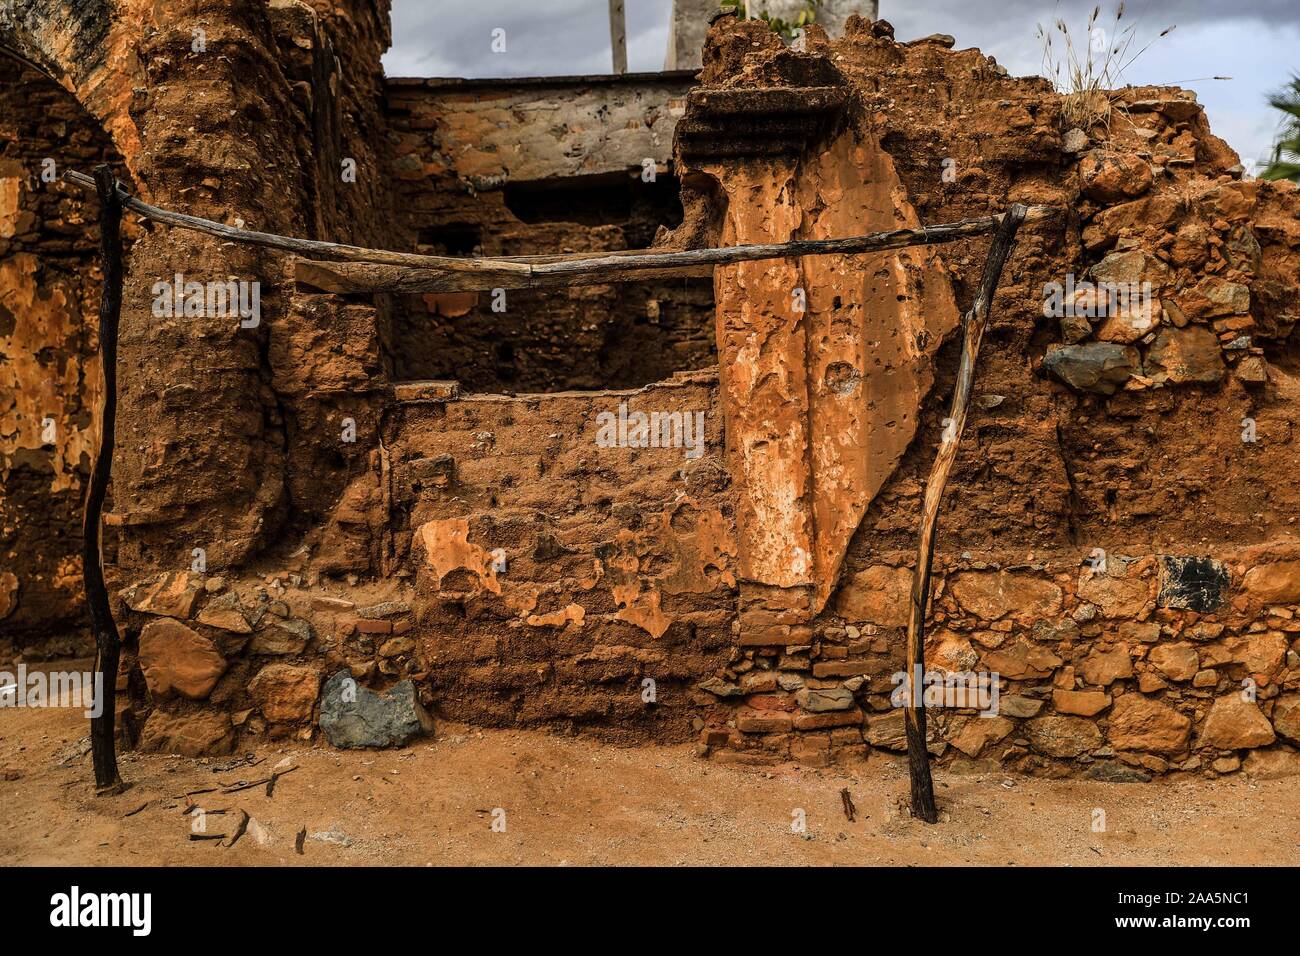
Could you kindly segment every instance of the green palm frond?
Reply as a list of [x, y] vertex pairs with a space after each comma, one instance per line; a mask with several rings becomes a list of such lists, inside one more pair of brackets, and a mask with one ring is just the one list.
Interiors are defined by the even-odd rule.
[[1270, 163], [1260, 174], [1260, 179], [1271, 180], [1287, 179], [1300, 184], [1300, 75], [1296, 75], [1284, 88], [1269, 97], [1269, 104], [1283, 114], [1278, 139], [1273, 149]]

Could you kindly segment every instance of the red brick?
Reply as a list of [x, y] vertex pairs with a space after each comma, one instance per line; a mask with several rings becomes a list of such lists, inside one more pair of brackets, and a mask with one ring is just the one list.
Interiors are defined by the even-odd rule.
[[741, 647], [767, 647], [778, 646], [783, 648], [789, 644], [799, 642], [790, 640], [790, 628], [785, 625], [775, 625], [759, 628], [743, 628], [738, 643]]
[[849, 710], [812, 713], [798, 713], [793, 720], [793, 725], [796, 730], [821, 730], [830, 728], [862, 724], [863, 714], [857, 707]]
[[848, 677], [869, 674], [871, 670], [871, 663], [868, 659], [821, 661], [813, 664], [813, 673], [815, 677]]
[[801, 763], [818, 766], [826, 766], [830, 764], [829, 742], [827, 734], [815, 734], [801, 735], [790, 743], [790, 754], [791, 758]]
[[782, 711], [766, 711], [742, 710], [737, 714], [736, 725], [739, 730], [746, 733], [788, 732], [792, 726], [792, 719], [790, 714]]
[[777, 690], [777, 676], [775, 671], [758, 671], [744, 674], [740, 680], [740, 686], [745, 693], [769, 693]]
[[793, 711], [796, 706], [796, 700], [789, 694], [755, 694], [746, 698], [746, 704], [753, 709], [766, 712], [771, 711]]
[[730, 740], [730, 733], [725, 729], [706, 729], [703, 734], [703, 742], [710, 747], [720, 747], [727, 746]]
[[859, 725], [858, 727], [843, 727], [834, 729], [830, 731], [831, 746], [861, 745], [864, 741], [862, 729]]

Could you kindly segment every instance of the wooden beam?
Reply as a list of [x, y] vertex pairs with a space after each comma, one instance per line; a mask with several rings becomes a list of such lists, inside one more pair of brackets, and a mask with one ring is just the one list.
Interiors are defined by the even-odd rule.
[[627, 70], [626, 26], [625, 21], [624, 0], [608, 0], [613, 72], [617, 74], [625, 74]]
[[[628, 250], [591, 254], [466, 258], [420, 255], [262, 233], [154, 207], [133, 197], [117, 183], [119, 205], [150, 219], [180, 228], [208, 233], [227, 240], [282, 250], [318, 262], [298, 266], [305, 283], [333, 292], [430, 292], [469, 291], [502, 288], [530, 288], [635, 281], [655, 276], [708, 275], [714, 266], [740, 262], [813, 255], [865, 253], [950, 242], [995, 232], [1004, 218], [1000, 215], [843, 238], [685, 250]], [[1053, 218], [1058, 209], [1050, 206], [1032, 206], [1024, 215], [1025, 223]], [[95, 188], [95, 180], [71, 170], [64, 176], [82, 187]]]
[[299, 259], [295, 263], [295, 275], [298, 285], [326, 292], [344, 294], [394, 293], [401, 294], [481, 291], [503, 289], [551, 288], [685, 277], [711, 277], [715, 266], [708, 264], [667, 268], [634, 268], [598, 276], [578, 276], [535, 273], [531, 275], [480, 273], [445, 273], [438, 271], [369, 263], [330, 263]]
[[[486, 264], [501, 264], [507, 260], [481, 259], [486, 267], [474, 273], [363, 263], [330, 263], [300, 260], [295, 265], [298, 282], [327, 292], [350, 293], [382, 292], [405, 293], [479, 291], [494, 289], [542, 288], [638, 281], [647, 279], [710, 275], [716, 266], [752, 261], [812, 255], [873, 253], [917, 246], [951, 242], [994, 232], [1002, 221], [1002, 215], [960, 222], [827, 240], [796, 240], [792, 242], [658, 252], [639, 250], [561, 257], [532, 257], [509, 260], [515, 271], [492, 270]], [[1027, 214], [1027, 221], [1049, 218], [1055, 211], [1050, 207], [1034, 207]]]
[[110, 481], [114, 444], [117, 394], [116, 379], [117, 346], [123, 283], [123, 258], [120, 234], [121, 208], [111, 167], [102, 165], [95, 168], [95, 181], [100, 199], [99, 222], [103, 281], [98, 330], [100, 366], [103, 386], [96, 403], [97, 448], [85, 494], [82, 529], [83, 582], [96, 646], [94, 704], [99, 714], [91, 718], [91, 750], [98, 792], [113, 792], [121, 786], [115, 751], [115, 700], [121, 641], [112, 613], [104, 578], [102, 554], [102, 509]]
[[342, 263], [295, 259], [294, 264], [298, 284], [328, 292], [346, 294], [363, 294], [380, 292], [405, 293], [472, 291], [527, 288], [531, 285], [527, 272], [485, 271], [473, 273], [448, 272], [375, 263]]
[[[498, 269], [527, 274], [528, 266], [501, 260], [431, 256], [372, 249], [348, 245], [269, 234], [240, 228], [155, 207], [131, 196], [119, 181], [117, 191], [122, 207], [150, 219], [177, 227], [211, 234], [231, 241], [277, 249], [302, 256], [331, 260], [382, 263], [469, 273]], [[64, 174], [69, 181], [87, 188], [94, 188], [94, 180], [76, 171], [69, 171]]]
[[926, 720], [924, 700], [924, 621], [927, 608], [939, 509], [944, 489], [956, 458], [959, 441], [964, 428], [982, 336], [987, 325], [996, 288], [1019, 229], [1029, 210], [1017, 203], [1004, 216], [989, 251], [974, 303], [963, 319], [963, 345], [950, 413], [944, 424], [940, 446], [926, 486], [918, 538], [917, 559], [913, 577], [907, 635], [905, 723], [911, 790], [912, 815], [930, 824], [938, 821], [926, 741]]

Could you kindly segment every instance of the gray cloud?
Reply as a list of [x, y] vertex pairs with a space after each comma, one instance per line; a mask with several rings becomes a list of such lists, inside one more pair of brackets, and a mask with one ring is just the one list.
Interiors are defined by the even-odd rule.
[[[1097, 0], [1063, 0], [1059, 4], [1048, 0], [926, 0], [922, 4], [901, 0], [881, 0], [881, 16], [898, 27], [915, 22], [982, 25], [1004, 30], [1017, 29], [1024, 22], [1048, 21], [1058, 15], [1072, 25], [1085, 23]], [[1186, 25], [1194, 23], [1249, 19], [1263, 23], [1300, 25], [1300, 5], [1293, 0], [1241, 0], [1237, 2], [1222, 0], [1127, 0], [1122, 23], [1138, 21], [1157, 32], [1170, 24]], [[1101, 3], [1100, 22], [1110, 23], [1118, 5], [1113, 1]], [[951, 28], [939, 32], [956, 33]]]
[[[473, 77], [585, 74], [611, 71], [610, 40], [606, 0], [547, 0], [543, 3], [522, 5], [515, 0], [480, 0], [471, 4], [421, 0], [395, 0], [393, 15], [394, 46], [384, 61], [390, 75], [462, 76]], [[630, 0], [626, 12], [630, 69], [660, 69], [666, 45], [670, 0]], [[504, 29], [506, 49], [502, 54], [492, 51], [493, 29]]]

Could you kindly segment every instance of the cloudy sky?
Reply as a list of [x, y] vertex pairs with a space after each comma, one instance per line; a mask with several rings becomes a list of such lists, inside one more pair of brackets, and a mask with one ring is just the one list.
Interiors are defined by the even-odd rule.
[[[1264, 158], [1275, 136], [1278, 115], [1266, 105], [1266, 96], [1300, 70], [1300, 0], [1130, 0], [1122, 23], [1138, 23], [1135, 48], [1155, 41], [1123, 74], [1129, 83], [1173, 83], [1195, 90], [1208, 112], [1213, 128], [1249, 162]], [[383, 61], [389, 76], [482, 77], [602, 73], [610, 70], [607, 0], [393, 0], [394, 45]], [[1016, 75], [1036, 74], [1042, 70], [1042, 49], [1035, 27], [1060, 15], [1077, 35], [1082, 35], [1094, 0], [880, 0], [881, 16], [893, 23], [900, 41], [939, 32], [955, 35], [959, 47], [979, 47]], [[637, 72], [661, 69], [666, 49], [671, 0], [626, 0], [629, 69]], [[492, 52], [493, 30], [505, 30], [505, 53]], [[1103, 3], [1102, 26], [1113, 22], [1115, 3]], [[1177, 29], [1161, 39], [1158, 34], [1171, 24]]]

